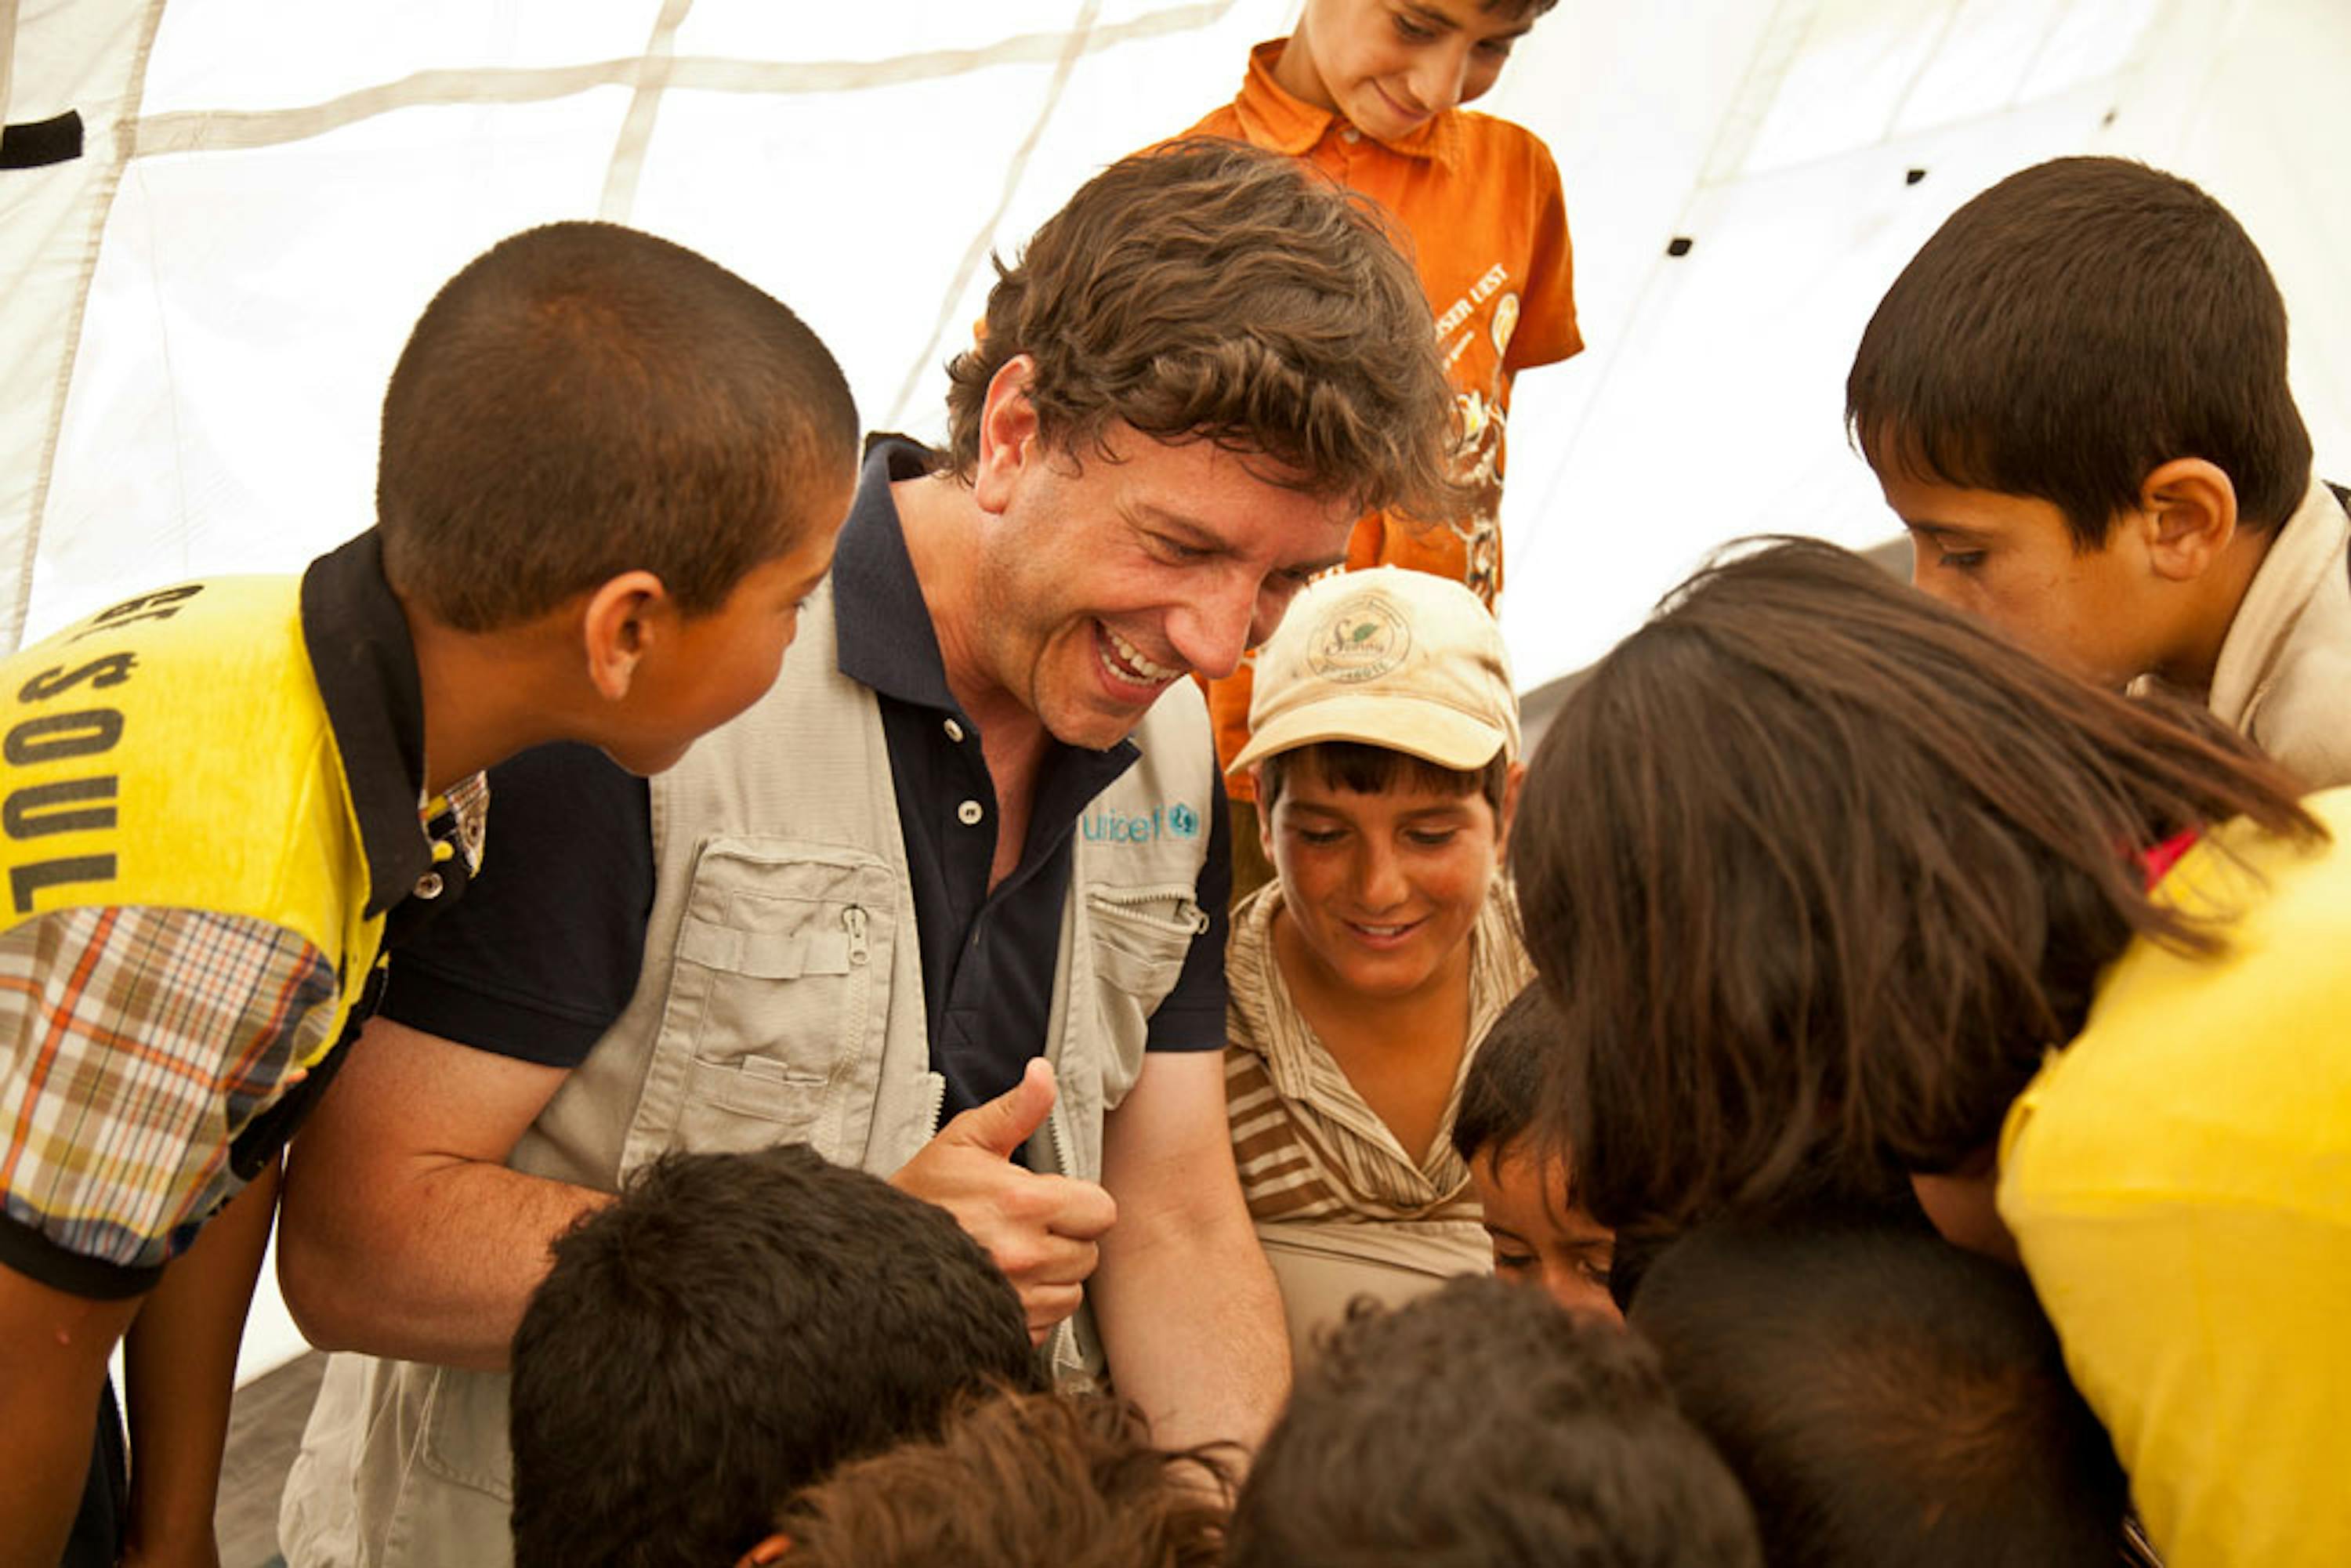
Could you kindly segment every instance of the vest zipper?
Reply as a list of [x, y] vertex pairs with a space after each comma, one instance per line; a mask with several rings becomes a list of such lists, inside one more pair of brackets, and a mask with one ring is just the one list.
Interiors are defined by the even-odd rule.
[[1195, 935], [1206, 935], [1212, 923], [1207, 914], [1190, 894], [1170, 892], [1165, 889], [1130, 890], [1096, 887], [1089, 893], [1095, 902], [1113, 907], [1125, 908], [1175, 902], [1178, 904], [1176, 919], [1190, 925]]
[[927, 1080], [927, 1105], [925, 1121], [928, 1137], [935, 1137], [941, 1129], [947, 1082], [942, 1073], [930, 1072], [925, 1075]]
[[869, 952], [867, 943], [868, 914], [861, 905], [850, 904], [842, 911], [842, 922], [849, 939], [849, 962], [853, 965], [862, 965], [868, 961]]

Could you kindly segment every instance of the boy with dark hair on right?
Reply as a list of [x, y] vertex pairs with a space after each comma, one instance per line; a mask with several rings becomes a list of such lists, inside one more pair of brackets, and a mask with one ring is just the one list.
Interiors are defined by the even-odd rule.
[[2287, 386], [2287, 314], [2267, 266], [2235, 218], [2195, 184], [2137, 162], [2075, 156], [2011, 174], [1961, 207], [1925, 245], [1888, 291], [1862, 338], [1847, 382], [1847, 425], [1913, 539], [1916, 586], [1957, 608], [1985, 615], [2039, 654], [2110, 687], [2154, 680], [2196, 698], [2316, 789], [2351, 781], [2351, 577], [2345, 494], [2314, 476], [2311, 441]]
[[945, 1211], [793, 1144], [741, 1154], [666, 1154], [632, 1174], [620, 1197], [553, 1243], [553, 1268], [529, 1301], [515, 1340], [510, 1391], [517, 1568], [568, 1568], [589, 1562], [621, 1568], [698, 1568], [731, 1563], [767, 1536], [776, 1500], [818, 1480], [839, 1463], [935, 1432], [956, 1397], [991, 1387], [1032, 1388], [1041, 1381], [1018, 1294], [984, 1251]]
[[1488, 1277], [1466, 1277], [1388, 1312], [1360, 1303], [1300, 1378], [1289, 1409], [1262, 1448], [1236, 1503], [1226, 1561], [1229, 1568], [1480, 1568], [1498, 1563], [1549, 1564], [1552, 1568], [1761, 1568], [1754, 1521], [1738, 1484], [1705, 1439], [1677, 1410], [1650, 1352], [1621, 1328], [1562, 1310], [1542, 1294]]
[[2128, 1499], [2125, 1478], [2105, 1431], [2069, 1380], [2058, 1343], [2022, 1272], [1951, 1245], [1928, 1230], [1874, 1225], [1745, 1224], [1726, 1220], [1678, 1238], [1652, 1264], [1632, 1310], [1633, 1325], [1656, 1346], [1678, 1406], [1709, 1437], [1748, 1491], [1769, 1560], [1777, 1568], [1971, 1568], [1989, 1563], [2032, 1563], [2037, 1568], [2112, 1568], [2123, 1550]]

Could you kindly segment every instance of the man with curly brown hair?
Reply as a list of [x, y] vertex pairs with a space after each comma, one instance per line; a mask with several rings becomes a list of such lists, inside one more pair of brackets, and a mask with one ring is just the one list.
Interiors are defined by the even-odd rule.
[[1087, 183], [998, 277], [979, 343], [951, 368], [949, 452], [874, 441], [829, 586], [805, 610], [808, 657], [789, 666], [777, 691], [650, 793], [584, 758], [535, 758], [501, 780], [501, 856], [489, 892], [403, 955], [403, 980], [348, 1071], [383, 1092], [338, 1096], [289, 1173], [281, 1267], [289, 1302], [315, 1342], [399, 1359], [337, 1364], [289, 1491], [283, 1537], [295, 1564], [500, 1562], [507, 1493], [503, 1377], [507, 1339], [555, 1235], [653, 1153], [802, 1142], [950, 1209], [1012, 1280], [1062, 1382], [1106, 1375], [1171, 1447], [1259, 1437], [1289, 1383], [1281, 1307], [1241, 1199], [1221, 1112], [1228, 815], [1195, 674], [1228, 674], [1309, 577], [1342, 559], [1351, 520], [1371, 507], [1447, 515], [1450, 399], [1416, 276], [1369, 208], [1311, 170], [1234, 142], [1191, 142], [1121, 162]]

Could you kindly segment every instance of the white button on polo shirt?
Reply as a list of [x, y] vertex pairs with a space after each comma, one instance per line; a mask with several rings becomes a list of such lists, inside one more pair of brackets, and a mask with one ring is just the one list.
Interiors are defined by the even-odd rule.
[[984, 814], [983, 807], [975, 800], [967, 800], [960, 803], [956, 810], [957, 819], [965, 825], [976, 825], [981, 821]]

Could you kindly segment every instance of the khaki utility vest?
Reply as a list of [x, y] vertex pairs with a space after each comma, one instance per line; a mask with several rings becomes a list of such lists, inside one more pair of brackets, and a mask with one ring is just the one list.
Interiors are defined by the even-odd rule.
[[[508, 1164], [532, 1174], [610, 1191], [627, 1171], [668, 1149], [737, 1150], [805, 1142], [831, 1160], [889, 1176], [935, 1132], [946, 1084], [931, 1069], [918, 940], [881, 712], [871, 691], [834, 668], [835, 622], [829, 584], [802, 612], [799, 649], [763, 702], [707, 737], [651, 788], [656, 883], [640, 980], [630, 1004], [518, 1143]], [[1103, 1113], [1118, 1104], [1141, 1071], [1149, 1018], [1176, 983], [1191, 943], [1209, 924], [1195, 895], [1207, 850], [1215, 767], [1204, 703], [1193, 683], [1181, 681], [1154, 706], [1134, 735], [1141, 759], [1086, 807], [1076, 827], [1045, 1046], [1061, 1086], [1053, 1113], [1027, 1148], [1031, 1169], [1098, 1178]], [[407, 1568], [507, 1563], [511, 1494], [505, 1375], [340, 1354], [330, 1366], [286, 1495], [280, 1534], [290, 1564]], [[1101, 1368], [1084, 1313], [1057, 1333], [1050, 1348], [1056, 1378], [1077, 1382]]]

